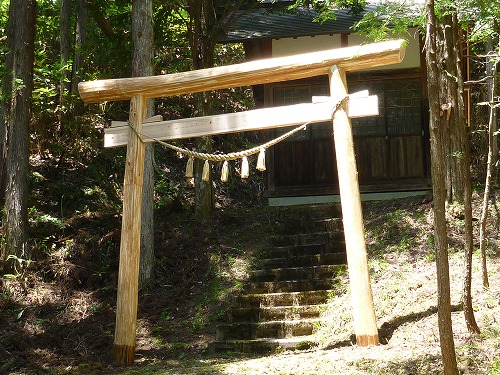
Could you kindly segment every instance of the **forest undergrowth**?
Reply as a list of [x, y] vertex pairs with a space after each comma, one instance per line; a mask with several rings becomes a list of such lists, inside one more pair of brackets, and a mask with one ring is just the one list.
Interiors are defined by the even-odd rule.
[[[90, 163], [72, 163], [73, 168], [60, 168], [34, 160], [33, 203], [30, 218], [34, 252], [31, 260], [19, 259], [19, 273], [2, 276], [0, 290], [0, 373], [11, 374], [327, 374], [441, 374], [436, 308], [437, 302], [432, 226], [432, 203], [429, 196], [364, 204], [365, 227], [374, 300], [382, 344], [376, 347], [364, 348], [354, 346], [347, 274], [343, 274], [335, 285], [338, 290], [324, 314], [326, 323], [319, 328], [320, 347], [304, 352], [284, 352], [262, 357], [242, 357], [234, 354], [214, 355], [207, 352], [207, 344], [215, 338], [215, 330], [235, 294], [241, 287], [258, 251], [266, 246], [276, 218], [272, 207], [267, 207], [261, 198], [262, 181], [257, 177], [243, 183], [235, 176], [228, 185], [218, 186], [217, 209], [210, 221], [202, 224], [193, 218], [191, 185], [182, 179], [182, 163], [159, 159], [155, 219], [155, 274], [152, 282], [140, 291], [139, 302], [136, 363], [130, 367], [113, 368], [112, 356], [120, 232], [120, 186], [116, 182], [123, 176], [113, 175], [123, 161], [123, 154], [116, 152], [108, 158]], [[458, 207], [448, 207], [448, 214], [453, 321], [459, 368], [463, 374], [500, 374], [500, 253], [499, 246], [500, 204], [493, 199], [488, 230], [488, 263], [490, 274], [490, 289], [482, 289], [479, 253], [475, 251], [473, 270], [473, 303], [481, 334], [475, 337], [467, 333], [461, 306], [463, 263], [463, 218]], [[480, 218], [481, 193], [474, 193], [474, 218]]]

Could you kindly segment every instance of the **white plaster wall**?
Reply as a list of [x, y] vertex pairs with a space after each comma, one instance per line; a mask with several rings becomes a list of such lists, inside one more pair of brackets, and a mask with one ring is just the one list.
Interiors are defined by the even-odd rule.
[[[406, 48], [405, 52], [405, 56], [402, 62], [398, 64], [388, 65], [381, 67], [374, 68], [366, 70], [375, 70], [400, 69], [420, 67], [420, 48], [419, 39], [420, 37], [416, 29], [410, 29], [410, 35], [406, 38], [409, 42]], [[356, 34], [349, 34], [349, 46], [354, 46], [359, 45], [365, 43], [365, 39], [361, 36]]]
[[323, 50], [327, 50], [341, 47], [341, 38], [340, 34], [336, 34], [332, 35], [320, 35], [312, 37], [285, 38], [272, 40], [272, 57], [279, 57], [311, 52], [315, 52]]
[[[312, 37], [286, 38], [278, 39], [272, 41], [272, 57], [278, 57], [287, 56], [297, 54], [337, 48], [341, 48], [341, 37], [338, 33], [333, 35], [323, 35]], [[408, 38], [409, 43], [406, 47], [405, 56], [402, 62], [398, 64], [394, 64], [381, 67], [373, 68], [366, 70], [377, 70], [400, 69], [420, 67], [420, 52], [419, 35], [417, 29], [412, 29]], [[356, 46], [363, 43], [367, 43], [363, 37], [357, 34], [349, 34], [348, 40], [349, 46]]]

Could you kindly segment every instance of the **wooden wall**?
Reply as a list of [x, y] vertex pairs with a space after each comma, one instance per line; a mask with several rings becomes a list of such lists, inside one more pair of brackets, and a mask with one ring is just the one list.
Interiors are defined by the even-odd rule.
[[[353, 123], [356, 160], [361, 191], [389, 191], [427, 188], [430, 182], [429, 163], [428, 128], [425, 93], [419, 70], [407, 70], [388, 74], [374, 72], [349, 76], [353, 87], [363, 87], [364, 82], [380, 91], [389, 82], [396, 82], [395, 88], [401, 82], [414, 82], [412, 97], [399, 97], [392, 88], [392, 95], [382, 93], [380, 97], [381, 114], [379, 119], [365, 121], [366, 125]], [[270, 169], [268, 171], [268, 196], [306, 195], [330, 194], [338, 192], [335, 154], [331, 124], [310, 124], [310, 129], [293, 140], [281, 143], [268, 153]], [[266, 86], [266, 105], [290, 104], [301, 100], [301, 97], [321, 92], [327, 77], [316, 77], [311, 79]], [[399, 111], [398, 105], [404, 106], [405, 102], [418, 100], [418, 111], [412, 118]], [[388, 124], [388, 116], [392, 116], [392, 128]], [[409, 125], [405, 126], [404, 121], [414, 121]], [[268, 137], [274, 137], [277, 133], [273, 131]], [[384, 124], [381, 128], [380, 121]], [[414, 88], [418, 86], [419, 91]]]

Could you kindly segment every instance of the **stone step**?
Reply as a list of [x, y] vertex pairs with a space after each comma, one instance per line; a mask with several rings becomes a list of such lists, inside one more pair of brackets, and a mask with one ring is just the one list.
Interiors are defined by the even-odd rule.
[[342, 231], [321, 231], [323, 232], [318, 232], [300, 233], [280, 235], [274, 235], [270, 237], [270, 241], [271, 245], [278, 246], [301, 245], [321, 244], [326, 243], [330, 243], [335, 244], [344, 242], [344, 235]]
[[261, 251], [258, 255], [260, 259], [267, 259], [289, 257], [294, 256], [313, 255], [331, 253], [345, 253], [345, 241], [342, 240], [334, 244], [332, 243], [320, 243], [304, 245], [295, 245], [273, 246]]
[[314, 334], [319, 326], [320, 322], [320, 319], [309, 319], [307, 320], [275, 321], [252, 323], [248, 322], [238, 323], [228, 323], [219, 325], [217, 329], [217, 341], [234, 340], [247, 340], [263, 338], [282, 338], [304, 336], [308, 336]]
[[340, 218], [342, 214], [340, 204], [324, 203], [326, 204], [306, 205], [301, 205], [281, 207], [277, 208], [275, 215], [277, 222], [284, 222], [292, 220], [308, 221], [312, 221], [320, 219], [336, 218]]
[[263, 259], [258, 264], [259, 269], [289, 268], [298, 267], [304, 267], [326, 265], [333, 265], [346, 264], [346, 253], [324, 253], [326, 254], [321, 254], [297, 256], [281, 257], [279, 258]]
[[321, 322], [321, 314], [327, 307], [326, 303], [333, 295], [332, 287], [338, 272], [345, 267], [346, 257], [343, 229], [339, 204], [322, 204], [315, 206], [308, 205], [278, 208], [268, 220], [274, 234], [271, 238], [271, 247], [259, 253], [255, 269], [249, 273], [249, 279], [245, 281], [242, 294], [233, 297], [233, 306], [227, 313], [227, 323], [219, 325], [217, 332], [217, 341], [210, 344], [209, 349], [214, 352], [271, 353], [283, 349], [295, 350], [308, 349], [319, 344], [314, 335]]
[[299, 292], [302, 291], [327, 290], [331, 289], [334, 282], [333, 278], [328, 279], [321, 279], [299, 280], [276, 281], [270, 282], [248, 282], [243, 286], [243, 291], [250, 294], [265, 293]]
[[313, 334], [312, 336], [304, 336], [280, 339], [269, 339], [243, 340], [230, 340], [219, 342], [218, 341], [210, 343], [209, 350], [213, 353], [229, 352], [244, 353], [266, 354], [275, 352], [278, 350], [307, 350], [319, 344]]
[[241, 308], [251, 308], [274, 307], [293, 306], [310, 305], [323, 304], [327, 302], [330, 296], [332, 296], [334, 292], [331, 290], [317, 290], [313, 291], [275, 293], [245, 294], [239, 295], [234, 298], [233, 306]]
[[329, 265], [325, 265], [302, 267], [274, 268], [270, 268], [250, 271], [249, 276], [249, 282], [268, 282], [281, 281], [300, 280], [323, 279], [330, 279], [345, 267], [342, 265]]
[[318, 304], [314, 305], [288, 306], [267, 307], [263, 306], [263, 307], [232, 308], [229, 314], [229, 323], [244, 322], [258, 322], [278, 320], [294, 320], [318, 318], [324, 310], [325, 311], [328, 305], [326, 304]]
[[304, 220], [293, 218], [288, 219], [282, 222], [277, 223], [274, 225], [275, 231], [283, 235], [301, 233], [326, 232], [338, 232], [343, 230], [343, 223], [341, 218], [335, 217], [329, 217], [331, 218], [326, 218], [310, 220]]

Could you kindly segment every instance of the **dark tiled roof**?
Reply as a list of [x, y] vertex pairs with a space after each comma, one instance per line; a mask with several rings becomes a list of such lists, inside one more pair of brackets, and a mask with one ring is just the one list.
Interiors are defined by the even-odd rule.
[[263, 8], [250, 11], [240, 11], [235, 22], [224, 36], [219, 40], [222, 42], [241, 42], [251, 39], [296, 37], [334, 34], [348, 32], [353, 25], [362, 18], [362, 14], [358, 15], [354, 15], [344, 9], [336, 11], [336, 19], [327, 21], [322, 23], [313, 21], [318, 14], [316, 10], [310, 9], [300, 8], [292, 12], [284, 10], [277, 10], [270, 8]]

